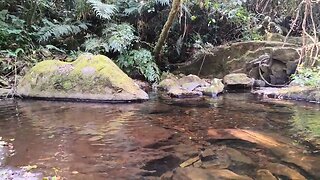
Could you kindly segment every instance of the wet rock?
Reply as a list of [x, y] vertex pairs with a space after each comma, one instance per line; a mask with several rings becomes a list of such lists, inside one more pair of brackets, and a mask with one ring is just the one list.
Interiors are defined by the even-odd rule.
[[257, 180], [277, 180], [277, 179], [269, 170], [265, 169], [261, 169], [257, 171]]
[[250, 157], [244, 155], [244, 154], [237, 150], [232, 148], [227, 148], [225, 151], [228, 156], [229, 156], [231, 161], [239, 162], [245, 164], [254, 164], [254, 163]]
[[200, 168], [202, 166], [202, 162], [203, 161], [199, 160], [193, 163], [193, 167]]
[[158, 142], [167, 140], [175, 133], [164, 128], [153, 126], [152, 127], [148, 126], [142, 126], [138, 128], [135, 128], [131, 133], [130, 139], [135, 143], [143, 147], [151, 148], [154, 144], [158, 143]]
[[135, 79], [134, 80], [134, 81], [140, 88], [141, 89], [146, 92], [151, 92], [152, 91], [152, 87], [151, 86], [148, 82]]
[[317, 88], [302, 86], [295, 85], [293, 81], [292, 86], [281, 88], [262, 88], [257, 90], [253, 90], [252, 93], [265, 98], [288, 99], [291, 100], [308, 101], [306, 102], [320, 103], [320, 89], [318, 88]]
[[99, 55], [95, 56], [90, 54], [85, 54], [80, 56], [79, 56], [77, 60], [71, 63], [53, 60], [42, 61], [30, 70], [30, 72], [25, 75], [19, 84], [17, 90], [18, 90], [18, 94], [24, 97], [50, 98], [57, 99], [73, 99], [82, 100], [105, 101], [121, 101], [144, 100], [148, 100], [148, 94], [139, 88], [132, 79], [127, 76], [112, 60], [105, 56]]
[[173, 87], [178, 87], [178, 83], [177, 80], [173, 79], [165, 79], [161, 81], [158, 86], [159, 89], [168, 91], [169, 90]]
[[161, 175], [160, 179], [163, 180], [172, 180], [173, 176], [174, 175], [172, 171], [169, 171], [167, 172], [162, 175]]
[[[320, 168], [317, 164], [317, 158], [305, 154], [301, 147], [294, 146], [290, 143], [291, 141], [283, 137], [264, 133], [255, 131], [240, 129], [225, 129], [221, 130], [215, 129], [208, 130], [208, 135], [212, 138], [218, 140], [236, 139], [256, 144], [265, 148], [272, 152], [274, 154], [281, 158], [281, 160], [285, 162], [294, 164], [296, 165], [305, 171], [316, 177], [320, 177]], [[269, 169], [272, 173], [274, 172]]]
[[217, 178], [215, 179], [221, 179], [232, 180], [230, 179], [239, 180], [251, 180], [253, 179], [249, 177], [244, 175], [240, 175], [233, 172], [227, 169], [212, 169], [211, 168], [210, 173], [215, 174], [213, 175]]
[[1, 137], [0, 139], [0, 167], [4, 166], [5, 162], [7, 159], [9, 155], [9, 150], [6, 142], [1, 140]]
[[203, 90], [203, 94], [209, 96], [216, 96], [220, 93], [223, 92], [224, 88], [224, 84], [223, 84], [221, 79], [214, 78], [212, 81], [210, 86], [204, 89]]
[[242, 73], [231, 73], [233, 74], [229, 74], [225, 76], [224, 75], [223, 81], [226, 86], [230, 88], [236, 86], [240, 88], [249, 88], [253, 86], [254, 80], [254, 79], [248, 77], [246, 74]]
[[159, 83], [158, 88], [159, 89], [164, 91], [170, 96], [176, 98], [189, 98], [198, 97], [203, 95], [216, 96], [217, 94], [222, 92], [224, 87], [220, 80], [218, 79], [214, 79], [211, 83], [208, 83], [206, 79], [202, 79], [195, 75], [190, 75], [186, 76], [182, 76], [180, 79], [176, 77], [169, 76], [169, 79], [165, 79]]
[[201, 154], [200, 156], [202, 161], [206, 161], [212, 159], [212, 158], [215, 154], [215, 152], [211, 149], [205, 149]]
[[202, 92], [196, 91], [191, 91], [184, 89], [183, 88], [178, 86], [173, 86], [175, 87], [170, 88], [168, 92], [168, 94], [172, 97], [181, 98], [198, 97], [202, 95]]
[[288, 177], [290, 179], [305, 180], [307, 179], [298, 172], [288, 167], [281, 164], [272, 163], [268, 163], [265, 168], [269, 170], [272, 174]]
[[206, 149], [205, 151], [200, 154], [202, 164], [201, 165], [202, 168], [209, 168], [224, 169], [229, 167], [231, 163], [231, 161], [229, 157], [223, 150], [224, 149], [217, 149], [214, 151], [211, 149]]
[[[172, 180], [187, 180], [185, 179], [192, 180], [210, 180], [215, 179], [215, 176], [209, 172], [203, 169], [199, 168], [188, 167], [186, 168], [178, 168], [173, 172], [173, 176], [169, 179]], [[163, 179], [162, 177], [161, 179]]]
[[262, 80], [254, 80], [254, 82], [253, 86], [256, 87], [265, 87], [266, 85], [266, 83]]
[[43, 179], [43, 175], [39, 173], [33, 173], [26, 171], [22, 169], [6, 167], [0, 169], [0, 175], [1, 179], [8, 180], [36, 180]]
[[161, 179], [166, 180], [201, 180], [226, 179], [248, 180], [252, 180], [253, 179], [247, 176], [239, 175], [229, 170], [225, 169], [218, 170], [216, 169], [205, 169], [190, 167], [186, 167], [188, 168], [177, 168], [173, 173], [173, 175], [168, 177], [168, 175], [162, 176]]
[[87, 140], [91, 142], [102, 140], [100, 139], [103, 139], [103, 136], [94, 136], [90, 138]]
[[[189, 74], [191, 75], [185, 76], [183, 77], [178, 80], [179, 85], [183, 87], [184, 86], [186, 86], [186, 84], [192, 83], [194, 87], [195, 86], [206, 86], [209, 84], [204, 81], [206, 80], [203, 80], [197, 76], [195, 75]], [[194, 89], [189, 89], [192, 90]]]

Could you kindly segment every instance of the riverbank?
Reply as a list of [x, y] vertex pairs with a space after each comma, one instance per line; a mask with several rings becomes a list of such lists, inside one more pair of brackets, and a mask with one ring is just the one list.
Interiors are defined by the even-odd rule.
[[303, 86], [289, 86], [291, 87], [277, 88], [272, 88], [270, 87], [260, 88], [251, 92], [263, 98], [274, 98], [279, 99], [290, 100], [303, 101], [313, 103], [320, 103], [320, 89], [318, 88], [309, 87]]

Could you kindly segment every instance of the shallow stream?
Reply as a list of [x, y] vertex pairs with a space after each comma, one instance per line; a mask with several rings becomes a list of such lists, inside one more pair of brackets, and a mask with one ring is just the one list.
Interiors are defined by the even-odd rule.
[[[17, 101], [0, 101], [0, 136], [4, 140], [12, 142], [15, 151], [13, 156], [9, 157], [2, 169], [2, 177], [14, 177], [14, 173], [5, 175], [6, 170], [23, 166], [35, 167], [29, 171], [37, 174], [29, 179], [34, 179], [46, 177], [58, 177], [62, 179], [156, 179], [166, 172], [175, 169], [183, 162], [198, 155], [202, 151], [209, 147], [224, 150], [230, 148], [240, 152], [252, 160], [252, 164], [232, 160], [218, 159], [217, 163], [219, 167], [224, 167], [238, 174], [256, 178], [256, 172], [261, 168], [266, 169], [269, 162], [280, 164], [293, 169], [308, 179], [320, 179], [318, 169], [313, 162], [309, 167], [293, 163], [285, 158], [280, 158], [268, 148], [243, 141], [233, 139], [221, 140], [212, 140], [207, 131], [211, 129], [244, 129], [267, 134], [276, 139], [283, 139], [285, 151], [290, 151], [292, 147], [299, 150], [304, 156], [320, 162], [320, 106], [318, 105], [286, 101], [266, 100], [260, 100], [249, 94], [243, 93], [241, 94], [228, 94], [215, 98], [193, 100], [168, 100], [159, 98], [155, 95], [150, 101], [137, 104], [105, 104], [35, 101], [31, 100]], [[278, 173], [277, 178], [288, 179], [282, 173]]]

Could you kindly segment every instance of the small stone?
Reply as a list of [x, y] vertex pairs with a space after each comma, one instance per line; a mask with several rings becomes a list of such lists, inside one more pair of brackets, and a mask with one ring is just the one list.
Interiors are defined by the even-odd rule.
[[193, 162], [193, 167], [200, 168], [202, 166], [202, 162], [199, 158], [199, 160], [194, 163]]
[[90, 138], [87, 140], [92, 142], [93, 141], [97, 141], [103, 139], [103, 136], [94, 136]]
[[172, 180], [173, 174], [173, 172], [171, 171], [169, 171], [165, 173], [159, 178], [162, 180]]
[[201, 154], [201, 160], [204, 161], [205, 161], [212, 158], [213, 155], [214, 157], [215, 153], [212, 149], [208, 149], [204, 150]]
[[199, 157], [198, 156], [190, 159], [189, 159], [186, 161], [180, 164], [180, 167], [185, 168], [183, 167], [187, 167], [191, 165], [199, 160]]
[[266, 85], [266, 83], [262, 80], [254, 80], [254, 82], [253, 86], [256, 87], [265, 87]]
[[79, 172], [77, 171], [72, 171], [72, 174], [77, 175], [75, 174], [79, 174]]
[[261, 169], [257, 171], [257, 180], [277, 180], [277, 179], [269, 170], [265, 169]]
[[210, 86], [204, 89], [203, 94], [209, 96], [216, 96], [220, 93], [223, 92], [224, 88], [224, 84], [223, 84], [221, 79], [216, 79], [217, 78], [213, 79], [213, 80]]
[[242, 73], [234, 73], [226, 75], [223, 79], [224, 84], [229, 87], [232, 86], [240, 86], [244, 88], [247, 88], [252, 87], [253, 83], [254, 83], [254, 79], [248, 77], [246, 74]]
[[248, 157], [244, 155], [244, 154], [237, 150], [232, 148], [228, 148], [227, 147], [226, 152], [232, 161], [234, 161], [246, 164], [254, 164], [254, 163], [251, 158]]
[[272, 163], [268, 163], [265, 168], [271, 172], [273, 174], [284, 176], [288, 177], [290, 179], [305, 180], [307, 179], [298, 172], [297, 171], [282, 164]]

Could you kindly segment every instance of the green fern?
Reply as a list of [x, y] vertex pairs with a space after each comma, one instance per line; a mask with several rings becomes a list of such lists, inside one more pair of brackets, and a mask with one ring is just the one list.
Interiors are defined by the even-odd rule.
[[97, 54], [97, 53], [102, 52], [109, 52], [110, 48], [109, 49], [109, 45], [103, 38], [93, 37], [89, 37], [84, 43], [82, 46], [84, 47], [86, 52], [89, 52]]
[[114, 51], [122, 53], [122, 52], [126, 51], [130, 47], [134, 40], [138, 39], [137, 38], [134, 33], [134, 28], [130, 25], [126, 23], [121, 23], [123, 24], [110, 24], [109, 27], [105, 28], [103, 31], [104, 36], [108, 39], [108, 43], [111, 51]]
[[103, 19], [105, 19], [110, 20], [112, 15], [114, 15], [117, 10], [116, 6], [114, 5], [102, 3], [100, 0], [87, 0], [87, 1], [92, 7], [97, 16]]
[[83, 31], [88, 29], [87, 24], [83, 23], [69, 24], [55, 24], [45, 19], [43, 21], [45, 25], [45, 26], [40, 29], [37, 34], [39, 43], [40, 42], [46, 42], [50, 40], [48, 39], [54, 38], [58, 39], [65, 36], [75, 35]]
[[113, 23], [106, 25], [107, 27], [102, 31], [103, 36], [99, 38], [94, 37], [94, 38], [90, 37], [87, 39], [83, 45], [84, 46], [86, 51], [94, 53], [102, 51], [103, 52], [119, 52], [120, 54], [128, 50], [136, 39], [137, 39], [137, 37], [134, 33], [134, 28], [130, 25], [126, 23], [118, 24], [114, 24]]
[[170, 0], [154, 0], [155, 2], [155, 3], [163, 5], [163, 6], [168, 5], [170, 4]]
[[159, 80], [160, 76], [160, 71], [158, 67], [155, 62], [151, 52], [145, 49], [141, 49], [139, 50], [133, 50], [126, 54], [121, 55], [116, 61], [120, 68], [121, 68], [129, 74], [130, 74], [135, 71], [137, 71], [142, 75], [150, 82], [156, 82]]

